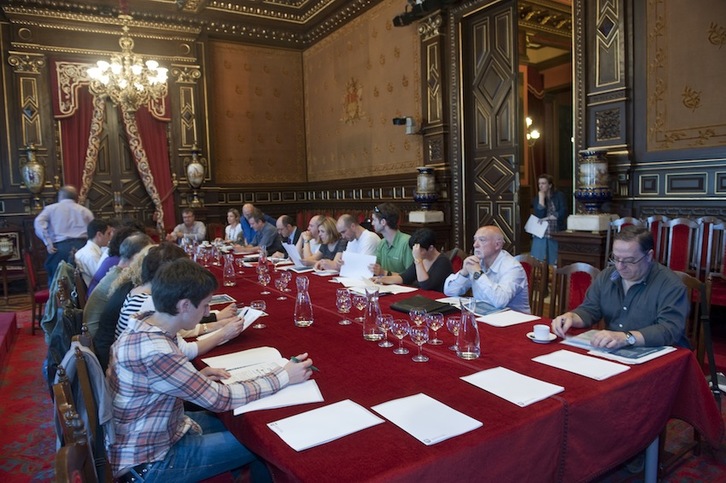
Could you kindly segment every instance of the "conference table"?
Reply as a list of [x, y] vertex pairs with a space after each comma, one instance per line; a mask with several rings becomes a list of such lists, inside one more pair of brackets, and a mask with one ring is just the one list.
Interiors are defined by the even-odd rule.
[[[587, 351], [558, 343], [536, 344], [526, 337], [534, 322], [499, 328], [480, 323], [481, 357], [466, 362], [448, 348], [455, 339], [444, 327], [437, 332], [444, 345], [424, 345], [427, 363], [415, 363], [411, 358], [418, 348], [406, 337], [409, 355], [400, 355], [363, 339], [360, 324], [338, 325], [341, 315], [335, 310], [335, 291], [342, 286], [329, 278], [308, 273], [315, 323], [307, 328], [294, 327], [295, 274], [288, 293], [269, 286], [270, 295], [261, 295], [254, 268], [245, 268], [234, 287], [219, 287], [218, 293], [228, 294], [244, 305], [261, 298], [267, 302], [265, 329], [247, 329], [239, 337], [203, 356], [207, 357], [263, 346], [275, 347], [287, 358], [307, 351], [320, 371], [312, 373], [325, 402], [250, 412], [235, 417], [231, 411], [220, 415], [224, 423], [245, 446], [266, 460], [276, 481], [470, 481], [486, 479], [493, 481], [587, 481], [602, 475], [648, 447], [658, 436], [669, 418], [679, 418], [693, 425], [708, 444], [718, 445], [724, 433], [721, 415], [693, 354], [682, 348], [602, 381], [598, 381], [533, 361], [534, 357], [563, 349], [583, 353]], [[267, 423], [347, 399], [369, 409], [374, 405], [421, 392], [483, 423], [479, 428], [428, 447], [389, 421], [298, 453], [267, 427]], [[460, 377], [499, 366], [566, 388], [563, 392], [522, 408], [464, 381]], [[418, 294], [434, 299], [444, 296], [439, 292], [418, 291], [414, 294], [383, 295], [379, 298], [382, 311], [404, 319], [409, 315], [389, 310], [390, 303]], [[362, 315], [353, 307], [350, 318]], [[213, 266], [211, 270], [221, 279], [221, 272]]]

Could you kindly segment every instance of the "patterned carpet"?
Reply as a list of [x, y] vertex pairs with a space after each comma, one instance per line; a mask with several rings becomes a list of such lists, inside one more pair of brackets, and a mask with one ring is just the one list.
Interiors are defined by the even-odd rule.
[[[54, 476], [53, 461], [55, 450], [55, 437], [52, 424], [53, 406], [41, 372], [42, 361], [45, 357], [46, 347], [42, 335], [30, 336], [30, 314], [28, 310], [17, 313], [19, 333], [8, 359], [7, 367], [0, 368], [0, 481], [6, 482], [52, 481]], [[688, 456], [684, 463], [663, 481], [673, 483], [698, 482], [726, 482], [726, 441], [716, 450], [705, 448], [699, 456]], [[691, 438], [691, 429], [684, 423], [673, 421], [669, 424], [668, 449], [671, 450]], [[643, 482], [642, 475], [629, 473], [625, 468], [621, 467], [598, 479], [598, 483]]]

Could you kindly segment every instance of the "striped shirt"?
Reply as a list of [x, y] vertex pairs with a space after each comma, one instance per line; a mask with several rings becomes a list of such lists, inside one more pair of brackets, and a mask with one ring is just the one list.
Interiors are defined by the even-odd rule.
[[184, 413], [183, 401], [189, 401], [211, 411], [218, 412], [227, 411], [276, 392], [290, 382], [287, 372], [281, 368], [263, 377], [237, 384], [227, 385], [213, 381], [197, 371], [177, 345], [176, 334], [169, 334], [146, 322], [149, 313], [134, 321], [111, 348], [111, 360], [108, 371], [108, 380], [113, 400], [113, 422], [116, 435], [115, 442], [109, 446], [109, 458], [116, 476], [126, 469], [140, 464], [163, 460], [171, 447], [189, 431], [201, 432], [199, 426]]

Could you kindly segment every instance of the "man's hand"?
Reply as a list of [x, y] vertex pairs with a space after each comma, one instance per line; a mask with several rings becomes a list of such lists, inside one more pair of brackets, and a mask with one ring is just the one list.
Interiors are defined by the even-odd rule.
[[581, 320], [575, 313], [567, 312], [563, 314], [554, 318], [551, 323], [552, 331], [558, 336], [565, 339], [565, 335], [570, 328], [574, 326], [577, 327]]
[[471, 273], [477, 272], [481, 270], [481, 266], [479, 258], [475, 255], [471, 255], [466, 258], [463, 263], [462, 268], [460, 272], [461, 275], [466, 277]]
[[57, 250], [54, 246], [52, 242], [48, 242], [50, 243], [46, 246], [48, 254], [53, 254], [57, 252]]
[[230, 377], [230, 373], [226, 370], [221, 368], [204, 367], [200, 372], [205, 376], [215, 381], [219, 381], [223, 379], [226, 379]]
[[381, 266], [377, 263], [373, 263], [375, 264], [370, 264], [368, 268], [371, 271], [374, 276], [378, 276], [383, 274], [383, 270]]
[[602, 330], [595, 334], [591, 340], [591, 346], [599, 348], [616, 349], [627, 346], [627, 337], [625, 333], [617, 331]]
[[297, 362], [291, 361], [285, 365], [284, 369], [288, 372], [290, 383], [293, 384], [303, 382], [311, 377], [312, 371], [311, 367], [313, 364], [312, 359], [308, 359], [308, 353], [304, 353], [294, 357]]

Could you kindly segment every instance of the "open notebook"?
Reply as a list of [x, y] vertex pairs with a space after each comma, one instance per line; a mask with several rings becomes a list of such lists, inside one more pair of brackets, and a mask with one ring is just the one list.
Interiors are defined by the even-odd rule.
[[283, 243], [283, 246], [287, 253], [290, 259], [293, 263], [293, 266], [289, 267], [282, 267], [281, 269], [294, 271], [298, 273], [312, 271], [314, 267], [308, 267], [303, 264], [300, 256], [295, 245], [288, 243]]

